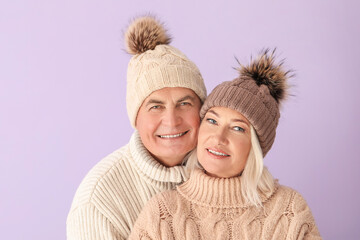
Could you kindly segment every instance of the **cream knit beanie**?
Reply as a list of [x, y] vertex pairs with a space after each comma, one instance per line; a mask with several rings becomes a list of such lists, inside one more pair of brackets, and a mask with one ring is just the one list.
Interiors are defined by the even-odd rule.
[[259, 139], [264, 157], [270, 149], [275, 139], [276, 130], [280, 116], [279, 104], [286, 96], [288, 87], [287, 82], [288, 76], [290, 71], [283, 71], [282, 62], [276, 65], [275, 60], [274, 51], [269, 55], [269, 50], [265, 50], [258, 58], [253, 61], [247, 66], [242, 66], [238, 68], [240, 76], [232, 81], [224, 82], [218, 85], [209, 95], [202, 107], [200, 113], [201, 118], [204, 118], [207, 111], [214, 107], [226, 107], [237, 111], [247, 118], [254, 128]]
[[162, 24], [157, 21], [154, 17], [148, 16], [135, 19], [129, 26], [125, 34], [126, 48], [127, 52], [133, 55], [128, 65], [127, 78], [127, 94], [126, 99], [128, 115], [131, 123], [134, 128], [138, 111], [144, 101], [152, 92], [168, 87], [181, 87], [193, 90], [198, 96], [203, 104], [206, 97], [206, 90], [204, 82], [199, 70], [195, 64], [191, 61], [180, 51], [174, 47], [168, 45], [171, 40]]

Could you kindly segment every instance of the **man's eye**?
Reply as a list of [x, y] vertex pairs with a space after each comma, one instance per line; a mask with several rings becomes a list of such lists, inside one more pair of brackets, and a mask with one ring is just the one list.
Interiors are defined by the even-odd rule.
[[150, 107], [150, 110], [155, 109], [160, 109], [160, 106], [159, 105], [155, 105], [155, 106]]
[[191, 103], [187, 102], [181, 102], [180, 105], [183, 106], [189, 105], [190, 107]]
[[209, 118], [207, 118], [206, 121], [212, 124], [216, 124], [217, 123], [216, 120]]
[[236, 131], [246, 132], [245, 131], [245, 129], [238, 126], [236, 126], [232, 128]]

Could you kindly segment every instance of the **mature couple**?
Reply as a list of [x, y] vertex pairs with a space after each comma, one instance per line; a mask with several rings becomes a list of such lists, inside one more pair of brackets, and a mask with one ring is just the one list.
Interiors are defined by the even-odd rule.
[[263, 158], [272, 146], [280, 114], [279, 105], [286, 95], [287, 85], [287, 72], [275, 62], [273, 53], [265, 52], [247, 66], [240, 66], [238, 79], [219, 84], [207, 98], [204, 82], [196, 65], [177, 49], [169, 45], [170, 40], [161, 24], [151, 17], [141, 17], [133, 21], [126, 33], [127, 51], [133, 55], [128, 65], [127, 86], [127, 109], [132, 126], [136, 129], [128, 144], [101, 160], [87, 175], [76, 192], [67, 221], [67, 239], [237, 239], [321, 239], [311, 212], [304, 199], [296, 191], [278, 184], [263, 164]]

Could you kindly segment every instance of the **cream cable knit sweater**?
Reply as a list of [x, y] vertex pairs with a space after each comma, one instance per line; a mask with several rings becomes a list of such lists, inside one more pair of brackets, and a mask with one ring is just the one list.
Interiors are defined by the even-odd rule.
[[287, 240], [300, 239], [321, 239], [320, 235], [310, 210], [306, 202], [299, 193], [289, 188], [277, 185], [277, 188], [270, 197], [261, 196], [263, 201], [264, 208], [250, 207], [243, 203], [240, 190], [240, 177], [224, 179], [210, 177], [199, 170], [195, 170], [188, 181], [181, 185], [175, 190], [163, 192], [151, 199], [140, 214], [129, 239], [229, 239], [247, 239], [252, 240], [265, 239]]
[[184, 169], [180, 166], [168, 168], [158, 163], [149, 153], [142, 144], [139, 134], [135, 131], [130, 140], [129, 144], [119, 149], [102, 160], [89, 172], [80, 185], [75, 195], [67, 220], [67, 239], [82, 239], [86, 240], [101, 239], [126, 239], [130, 233], [132, 227], [138, 215], [145, 204], [152, 196], [165, 190], [173, 189], [178, 184], [183, 182], [185, 178]]

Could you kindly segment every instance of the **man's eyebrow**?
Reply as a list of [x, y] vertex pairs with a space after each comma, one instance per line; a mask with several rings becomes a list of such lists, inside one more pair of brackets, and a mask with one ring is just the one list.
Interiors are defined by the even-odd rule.
[[177, 101], [178, 103], [188, 100], [195, 101], [195, 98], [192, 96], [188, 95], [183, 97]]
[[145, 106], [147, 106], [151, 104], [163, 104], [165, 103], [160, 100], [154, 99], [149, 99], [146, 104]]

